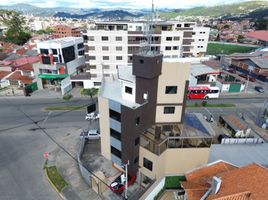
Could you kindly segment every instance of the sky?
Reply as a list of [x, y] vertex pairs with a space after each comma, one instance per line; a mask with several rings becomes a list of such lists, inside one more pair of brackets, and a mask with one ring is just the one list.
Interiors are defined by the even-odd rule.
[[[0, 5], [10, 5], [18, 3], [27, 3], [35, 6], [42, 7], [63, 7], [84, 8], [111, 8], [115, 7], [128, 8], [138, 9], [145, 8], [150, 8], [152, 1], [150, 0], [0, 0]], [[155, 7], [159, 9], [162, 8], [188, 8], [200, 6], [209, 6], [220, 5], [230, 3], [243, 2], [248, 0], [154, 0]]]

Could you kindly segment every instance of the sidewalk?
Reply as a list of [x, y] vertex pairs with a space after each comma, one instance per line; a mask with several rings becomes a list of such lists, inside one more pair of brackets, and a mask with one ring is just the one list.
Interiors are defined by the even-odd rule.
[[249, 93], [240, 92], [236, 93], [221, 93], [219, 97], [220, 98], [224, 99], [225, 98], [238, 98], [236, 99], [241, 98], [267, 98], [268, 96], [266, 93], [258, 93], [260, 94], [253, 93]]
[[66, 182], [69, 185], [62, 190], [61, 195], [66, 200], [89, 200], [87, 199], [95, 200], [99, 200], [101, 199], [96, 192], [91, 189], [84, 181], [80, 174], [77, 162], [73, 159], [71, 157], [77, 158], [77, 154], [79, 143], [79, 137], [80, 129], [74, 129], [69, 133], [65, 135], [60, 143], [71, 155], [71, 156], [58, 147], [51, 151], [49, 155], [48, 162], [48, 166], [56, 165], [59, 172]]

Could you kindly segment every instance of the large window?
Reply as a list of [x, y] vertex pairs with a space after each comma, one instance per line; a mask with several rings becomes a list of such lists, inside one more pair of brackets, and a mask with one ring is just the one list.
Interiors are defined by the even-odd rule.
[[123, 60], [123, 57], [121, 56], [116, 56], [116, 60]]
[[122, 41], [122, 37], [118, 36], [116, 37], [116, 41]]
[[117, 121], [121, 122], [121, 114], [115, 111], [110, 109], [109, 112], [109, 114], [110, 118], [111, 118]]
[[52, 49], [52, 51], [53, 55], [57, 55], [57, 49]]
[[80, 49], [84, 47], [84, 44], [83, 43], [79, 43], [77, 46], [78, 49]]
[[50, 57], [46, 56], [42, 56], [42, 63], [45, 64], [51, 64], [50, 59]]
[[109, 47], [107, 46], [102, 46], [102, 50], [105, 51], [109, 51]]
[[166, 86], [165, 94], [176, 94], [177, 92], [177, 86]]
[[109, 40], [108, 36], [103, 36], [101, 37], [102, 41], [108, 41]]
[[94, 41], [95, 40], [94, 36], [88, 36], [88, 40], [90, 41]]
[[171, 46], [167, 46], [166, 45], [165, 50], [171, 50]]
[[175, 107], [164, 107], [164, 114], [174, 114], [175, 112]]
[[132, 88], [127, 86], [125, 86], [125, 93], [132, 94]]
[[103, 60], [109, 60], [109, 56], [103, 56]]
[[43, 54], [44, 54], [48, 55], [49, 53], [48, 49], [40, 49], [40, 53]]
[[111, 146], [111, 153], [119, 158], [121, 158], [121, 151], [120, 151], [117, 149]]
[[96, 60], [96, 57], [94, 56], [88, 56], [88, 59], [91, 60]]
[[166, 41], [172, 41], [172, 37], [166, 37]]
[[143, 158], [143, 167], [147, 168], [148, 170], [152, 171], [153, 167], [153, 163], [149, 160], [145, 158]]
[[95, 51], [95, 46], [88, 46], [88, 50], [91, 51]]
[[75, 59], [75, 50], [74, 46], [70, 46], [70, 47], [63, 48], [62, 51], [63, 56], [65, 64], [66, 63], [72, 61]]
[[121, 141], [121, 133], [120, 133], [115, 130], [111, 128], [110, 129], [110, 135], [114, 138], [120, 141]]
[[122, 46], [116, 46], [116, 51], [122, 51]]

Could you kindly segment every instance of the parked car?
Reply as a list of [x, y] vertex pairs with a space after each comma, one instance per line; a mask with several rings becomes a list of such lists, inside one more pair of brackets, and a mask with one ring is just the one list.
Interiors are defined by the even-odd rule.
[[264, 93], [264, 91], [263, 87], [259, 86], [255, 86], [255, 88], [254, 89], [259, 92], [262, 93]]
[[[115, 179], [110, 185], [111, 190], [116, 193], [120, 193], [120, 194], [124, 191], [125, 187], [124, 180], [124, 175], [123, 173]], [[136, 176], [128, 174], [128, 186], [133, 185], [136, 180]]]
[[99, 130], [93, 129], [94, 130], [85, 131], [81, 132], [80, 137], [81, 140], [83, 137], [87, 140], [95, 140], [100, 139], [100, 134]]
[[99, 119], [99, 114], [94, 112], [86, 114], [85, 119], [86, 120], [94, 120]]

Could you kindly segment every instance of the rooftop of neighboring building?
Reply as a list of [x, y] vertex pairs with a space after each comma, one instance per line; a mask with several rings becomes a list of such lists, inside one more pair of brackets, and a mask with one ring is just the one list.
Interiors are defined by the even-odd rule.
[[196, 64], [192, 64], [191, 66], [191, 69], [190, 74], [196, 77], [197, 76], [199, 76], [205, 74], [219, 74], [219, 71], [221, 70], [218, 70], [214, 69], [207, 65], [200, 63]]
[[11, 73], [12, 72], [4, 71], [0, 71], [0, 81], [2, 79]]
[[14, 81], [20, 81], [24, 84], [31, 84], [33, 80], [27, 76], [23, 76], [20, 71], [17, 71], [13, 72], [9, 77], [8, 75], [7, 80]]
[[45, 45], [55, 45], [53, 44], [59, 45], [63, 45], [67, 43], [74, 44], [78, 43], [83, 42], [83, 38], [81, 37], [63, 37], [65, 38], [60, 38], [49, 40], [38, 42], [37, 45], [39, 47]]
[[242, 121], [238, 116], [231, 114], [229, 115], [221, 115], [220, 118], [221, 118], [234, 130], [244, 130], [248, 127], [245, 122]]
[[70, 29], [74, 29], [74, 30], [78, 29], [78, 27], [63, 25], [56, 25], [52, 27], [54, 28], [53, 29], [61, 28]]
[[259, 30], [261, 31], [256, 31], [248, 33], [245, 35], [248, 37], [260, 40], [268, 42], [268, 31], [266, 30]]
[[[220, 161], [198, 169], [190, 172], [186, 174], [187, 181], [182, 183], [182, 185], [186, 191], [188, 200], [201, 199], [210, 188], [211, 190], [207, 194], [207, 198], [205, 198], [209, 200], [216, 199], [226, 199], [231, 200], [239, 197], [245, 199], [265, 199], [268, 195], [268, 170], [264, 167], [256, 164], [252, 164], [239, 168], [228, 163]], [[217, 182], [218, 190], [213, 191], [212, 187], [216, 188], [215, 182], [211, 180], [215, 177], [220, 181]]]

